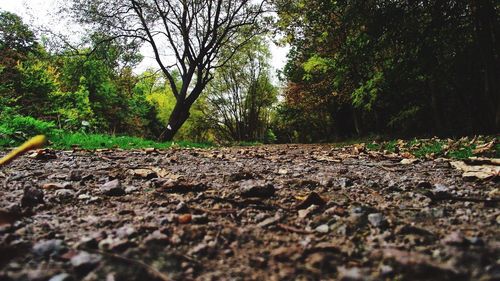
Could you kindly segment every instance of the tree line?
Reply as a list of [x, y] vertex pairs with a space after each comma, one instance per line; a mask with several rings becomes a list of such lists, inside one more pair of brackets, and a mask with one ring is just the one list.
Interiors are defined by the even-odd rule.
[[[121, 1], [73, 0], [68, 2], [63, 12], [88, 30], [85, 47], [76, 48], [64, 46], [59, 51], [48, 51], [44, 44], [17, 15], [3, 11], [0, 16], [0, 118], [0, 134], [12, 134], [14, 130], [4, 123], [42, 121], [65, 130], [135, 135], [159, 140], [184, 139], [203, 141], [317, 142], [370, 135], [408, 136], [423, 135], [497, 134], [500, 128], [499, 57], [499, 5], [490, 0], [444, 1], [372, 0], [368, 1], [296, 0], [251, 1], [237, 0], [218, 1], [212, 0], [194, 1], [140, 0]], [[286, 66], [280, 71], [281, 89], [273, 85], [268, 40], [281, 33], [280, 43], [292, 46]], [[142, 58], [138, 51], [143, 44], [152, 50], [158, 67], [138, 74], [133, 71]]]
[[279, 17], [278, 27], [285, 35], [285, 39], [293, 47], [283, 74], [287, 85], [284, 91], [285, 102], [280, 109], [283, 120], [281, 135], [289, 135], [291, 139], [295, 137], [302, 141], [313, 141], [331, 137], [382, 134], [405, 136], [424, 135], [497, 134], [500, 130], [500, 73], [499, 49], [500, 27], [499, 22], [500, 6], [498, 2], [490, 0], [428, 1], [404, 0], [276, 0]]

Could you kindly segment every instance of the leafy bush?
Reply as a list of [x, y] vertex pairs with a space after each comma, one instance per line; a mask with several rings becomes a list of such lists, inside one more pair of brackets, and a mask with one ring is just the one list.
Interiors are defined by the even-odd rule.
[[[1, 138], [5, 140], [10, 139], [9, 144], [15, 144], [21, 141], [25, 140], [29, 137], [36, 135], [43, 134], [49, 135], [54, 131], [56, 127], [54, 123], [38, 120], [30, 116], [15, 115], [11, 117], [3, 118], [0, 124], [0, 134]], [[0, 116], [5, 117], [6, 114], [2, 114]]]
[[277, 138], [274, 132], [270, 129], [268, 129], [265, 134], [264, 139], [264, 143], [269, 144], [275, 143], [277, 140]]

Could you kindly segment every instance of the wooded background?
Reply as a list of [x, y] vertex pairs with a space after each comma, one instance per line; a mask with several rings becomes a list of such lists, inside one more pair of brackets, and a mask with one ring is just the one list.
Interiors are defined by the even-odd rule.
[[[0, 10], [0, 134], [5, 138], [22, 138], [27, 135], [52, 131], [117, 134], [164, 140], [176, 139], [218, 142], [242, 141], [275, 142], [319, 142], [374, 135], [406, 137], [435, 135], [496, 134], [500, 131], [500, 95], [499, 26], [500, 4], [490, 0], [446, 1], [366, 1], [280, 0], [251, 3], [244, 1], [127, 1], [73, 0], [66, 7], [64, 14], [83, 26], [93, 26], [78, 47], [61, 43], [58, 48], [48, 48], [53, 35], [41, 33], [24, 23], [19, 16]], [[175, 64], [171, 66], [159, 56], [158, 68], [135, 74], [134, 69], [143, 58], [138, 49], [143, 45], [154, 46], [155, 42], [167, 42], [176, 55]], [[291, 47], [286, 67], [279, 73], [280, 85], [273, 79], [268, 42], [276, 40]]]

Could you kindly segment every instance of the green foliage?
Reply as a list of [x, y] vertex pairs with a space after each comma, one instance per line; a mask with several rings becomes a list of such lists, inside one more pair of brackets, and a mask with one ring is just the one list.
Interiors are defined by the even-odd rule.
[[22, 54], [26, 54], [35, 50], [37, 45], [35, 36], [28, 26], [23, 23], [20, 17], [12, 13], [5, 11], [0, 10], [0, 50], [4, 51], [7, 50], [12, 50]]
[[442, 157], [456, 159], [466, 159], [471, 157], [485, 155], [491, 157], [498, 157], [499, 147], [498, 143], [492, 148], [478, 154], [474, 154], [474, 150], [477, 148], [478, 144], [484, 145], [492, 142], [494, 143], [498, 141], [495, 137], [479, 136], [471, 140], [467, 137], [459, 139], [441, 139], [437, 138], [427, 139], [417, 139], [415, 138], [407, 141], [403, 140], [392, 140], [380, 142], [367, 142], [366, 147], [368, 150], [379, 151], [384, 151], [394, 153], [409, 153], [418, 158], [429, 158], [433, 159], [438, 157]]
[[17, 64], [17, 70], [20, 76], [20, 80], [14, 82], [17, 95], [15, 99], [15, 105], [18, 106], [20, 114], [29, 115], [39, 117], [44, 117], [45, 113], [49, 110], [50, 105], [49, 94], [56, 90], [58, 86], [53, 73], [48, 65], [34, 58], [33, 58], [28, 61]]
[[[275, 0], [279, 18], [278, 25], [292, 49], [284, 71], [286, 83], [282, 108], [278, 117], [291, 127], [281, 130], [289, 133], [297, 132], [299, 139], [317, 141], [322, 139], [376, 134], [409, 135], [453, 135], [490, 132], [495, 134], [500, 128], [499, 85], [497, 77], [500, 72], [494, 26], [498, 26], [498, 7], [491, 1], [389, 1]], [[303, 115], [307, 116], [312, 126], [305, 126]]]
[[39, 120], [29, 116], [13, 115], [9, 115], [10, 112], [2, 112], [0, 115], [1, 120], [0, 123], [0, 139], [2, 139], [0, 146], [4, 146], [8, 145], [11, 146], [16, 145], [27, 139], [32, 136], [41, 134], [48, 135], [55, 131], [56, 126], [51, 122], [47, 122]]
[[354, 107], [363, 109], [366, 111], [370, 112], [378, 98], [381, 88], [381, 84], [383, 83], [384, 79], [382, 72], [376, 72], [371, 79], [368, 80], [362, 85], [359, 88], [355, 89], [351, 96]]
[[214, 80], [207, 87], [206, 106], [203, 99], [201, 107], [205, 110], [205, 124], [209, 125], [213, 131], [216, 138], [222, 141], [226, 140], [239, 141], [266, 141], [267, 133], [271, 126], [271, 118], [273, 114], [273, 106], [277, 101], [278, 89], [271, 83], [270, 67], [268, 63], [270, 56], [267, 44], [262, 37], [256, 37], [244, 48], [238, 53], [233, 56], [226, 66], [219, 69], [215, 72]]
[[71, 134], [60, 132], [62, 133], [57, 133], [50, 136], [51, 147], [58, 149], [69, 149], [77, 147], [84, 149], [92, 149], [115, 148], [127, 149], [150, 148], [148, 147], [161, 149], [170, 147], [172, 143], [160, 143], [135, 137], [121, 136], [114, 136], [98, 134], [93, 134], [75, 133]]
[[277, 138], [273, 131], [271, 129], [267, 129], [269, 130], [266, 130], [266, 133], [263, 139], [264, 143], [269, 144], [275, 143], [277, 140]]

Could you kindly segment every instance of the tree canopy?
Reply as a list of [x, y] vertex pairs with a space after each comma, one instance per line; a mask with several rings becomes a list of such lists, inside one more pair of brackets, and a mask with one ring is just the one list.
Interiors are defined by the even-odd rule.
[[[267, 6], [265, 1], [254, 2], [245, 0], [189, 1], [147, 0], [114, 1], [92, 0], [72, 0], [70, 6], [70, 10], [78, 22], [98, 29], [107, 36], [104, 40], [121, 40], [144, 43], [149, 45], [160, 68], [170, 84], [172, 92], [177, 101], [168, 122], [163, 138], [170, 141], [189, 116], [189, 109], [198, 98], [205, 87], [213, 78], [213, 70], [225, 65], [237, 51], [255, 35], [264, 32], [260, 27]], [[181, 83], [177, 85], [173, 75], [173, 70], [180, 74]]]

